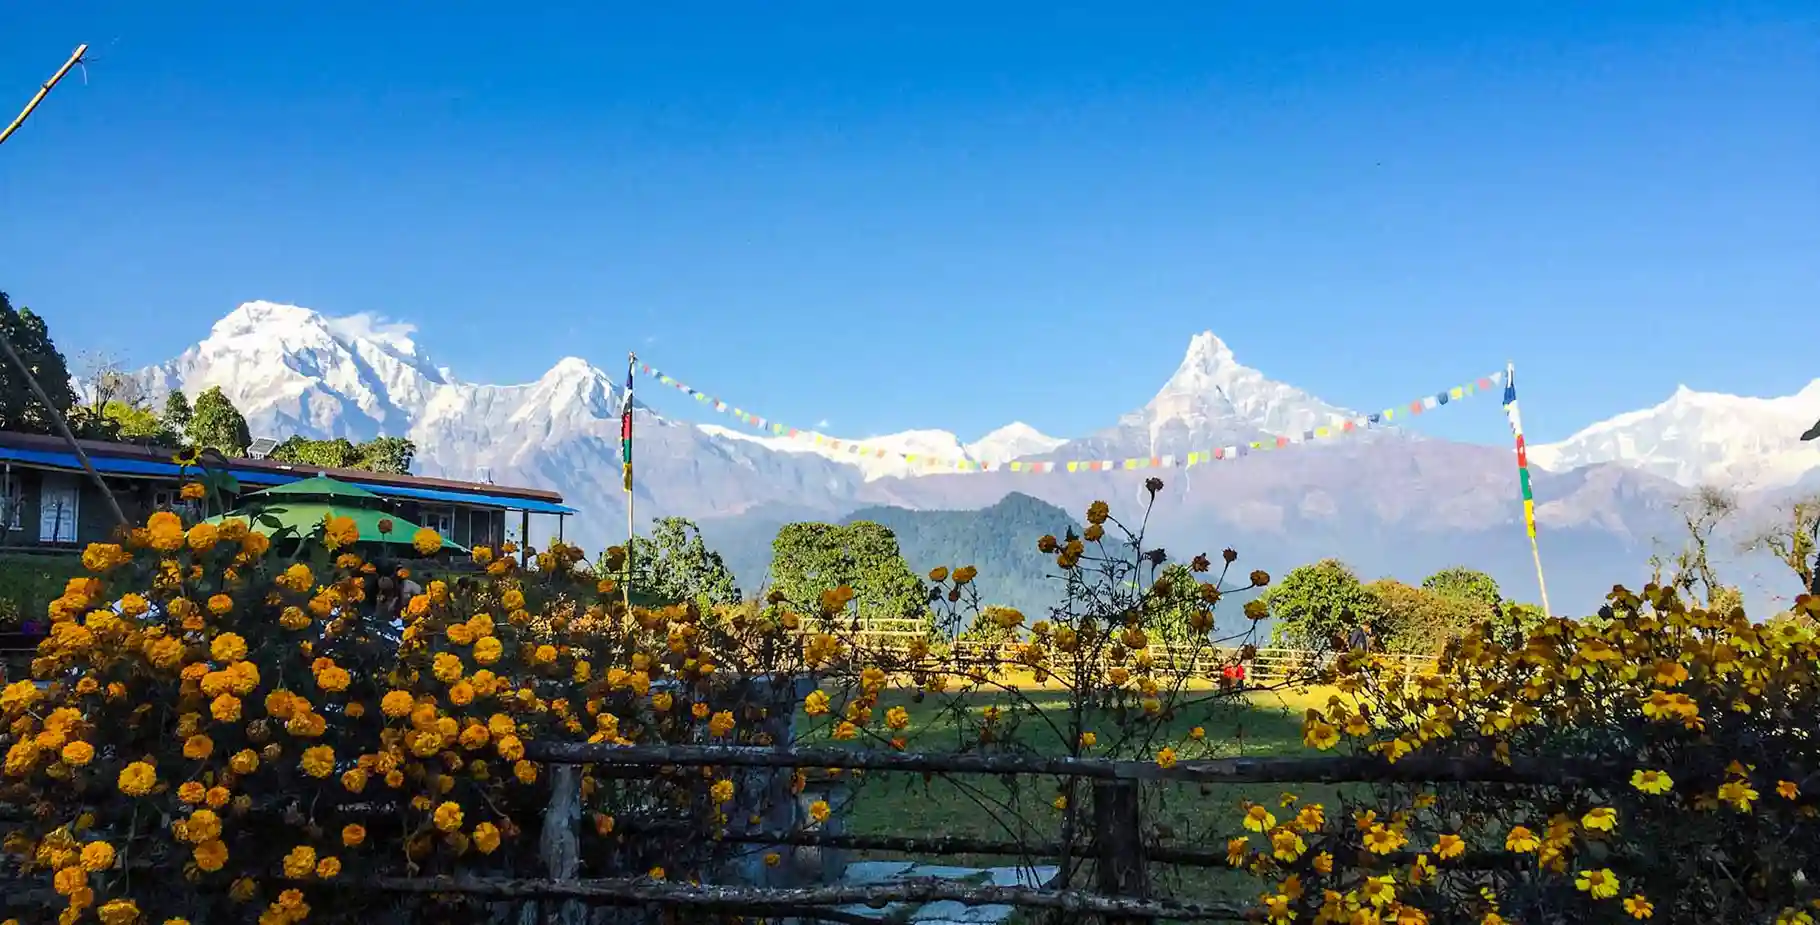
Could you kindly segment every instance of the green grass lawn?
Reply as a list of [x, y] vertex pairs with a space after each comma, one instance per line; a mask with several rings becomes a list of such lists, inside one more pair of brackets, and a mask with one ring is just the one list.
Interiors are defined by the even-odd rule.
[[[980, 775], [956, 775], [925, 780], [921, 774], [873, 775], [853, 786], [844, 817], [848, 833], [908, 836], [955, 836], [1027, 843], [1059, 841], [1062, 815], [1053, 805], [1059, 783], [1051, 778], [998, 778]], [[1120, 755], [1151, 754], [1163, 744], [1174, 744], [1184, 759], [1246, 755], [1290, 755], [1304, 751], [1299, 728], [1304, 709], [1325, 704], [1329, 690], [1260, 693], [1186, 713], [1170, 721], [1154, 742], [1129, 745]], [[955, 713], [979, 713], [993, 705], [1010, 715], [1016, 705], [1015, 728], [1008, 736], [1043, 754], [1063, 754], [1063, 739], [1045, 719], [1066, 730], [1068, 703], [1064, 692], [1036, 690], [1021, 694], [979, 693], [962, 698], [927, 698], [914, 703], [907, 694], [893, 693], [881, 701], [881, 709], [902, 705], [911, 713], [911, 751], [953, 750], [961, 743]], [[1285, 788], [1273, 785], [1203, 785], [1167, 783], [1144, 787], [1144, 824], [1160, 829], [1158, 845], [1224, 850], [1227, 840], [1242, 833], [1239, 804], [1248, 800], [1276, 807]], [[1188, 901], [1254, 899], [1262, 884], [1246, 875], [1221, 869], [1169, 868], [1153, 864], [1151, 875], [1158, 893]], [[917, 858], [920, 862], [968, 866], [1012, 866], [1024, 862], [1013, 854]], [[1114, 715], [1090, 716], [1086, 727], [1096, 729], [1102, 754], [1118, 728]], [[1330, 813], [1338, 810], [1336, 788], [1308, 787], [1294, 790], [1305, 801], [1326, 803]], [[1076, 791], [1082, 824], [1092, 825], [1088, 784], [1083, 781]], [[1192, 746], [1184, 740], [1195, 725], [1204, 728], [1206, 738]], [[905, 856], [873, 853], [859, 858], [882, 860]], [[1038, 857], [1029, 863], [1054, 863]]]

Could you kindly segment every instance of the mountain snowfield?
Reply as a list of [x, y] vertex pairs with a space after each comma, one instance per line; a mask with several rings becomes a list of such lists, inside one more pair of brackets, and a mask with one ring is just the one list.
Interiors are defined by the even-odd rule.
[[[246, 415], [255, 436], [407, 436], [417, 444], [419, 474], [555, 488], [583, 513], [571, 521], [569, 536], [593, 548], [618, 537], [625, 513], [618, 461], [619, 388], [608, 374], [579, 358], [562, 358], [535, 382], [511, 385], [469, 383], [430, 361], [411, 326], [364, 316], [333, 317], [292, 305], [249, 301], [225, 316], [195, 347], [141, 375], [150, 392], [220, 386]], [[1327, 425], [1355, 414], [1244, 365], [1211, 331], [1193, 337], [1179, 366], [1147, 402], [1106, 428], [1076, 439], [1055, 438], [1016, 422], [969, 443], [942, 429], [917, 430], [853, 440], [892, 452], [869, 456], [731, 427], [668, 420], [640, 404], [635, 411], [638, 514], [694, 517], [710, 536], [737, 534], [768, 545], [766, 531], [788, 520], [831, 519], [880, 503], [922, 510], [987, 507], [1015, 489], [1076, 511], [1100, 497], [1122, 508], [1142, 500], [1141, 481], [1119, 472], [1063, 474], [957, 473], [910, 466], [898, 453], [994, 462], [1023, 458], [1120, 458], [1184, 453]], [[1277, 573], [1320, 556], [1340, 555], [1368, 575], [1394, 573], [1408, 581], [1462, 560], [1486, 568], [1518, 594], [1534, 586], [1509, 449], [1407, 438], [1389, 428], [1326, 444], [1161, 474], [1169, 484], [1151, 521], [1152, 537], [1174, 549], [1242, 548], [1247, 560]], [[1534, 447], [1538, 508], [1556, 609], [1592, 607], [1615, 580], [1635, 581], [1656, 539], [1678, 542], [1674, 509], [1686, 486], [1715, 476], [1757, 487], [1785, 485], [1820, 466], [1812, 448], [1793, 439], [1820, 414], [1820, 382], [1785, 400], [1679, 393], [1663, 405], [1595, 425], [1558, 444]]]
[[1802, 442], [1798, 437], [1820, 419], [1820, 379], [1815, 379], [1794, 395], [1776, 398], [1747, 397], [1691, 390], [1683, 384], [1667, 400], [1651, 408], [1626, 413], [1592, 425], [1559, 442], [1532, 447], [1529, 455], [1535, 464], [1560, 471], [1600, 463], [1616, 462], [1661, 476], [1687, 487], [1713, 485], [1746, 491], [1786, 489], [1799, 483], [1811, 473], [1820, 472], [1820, 441]]

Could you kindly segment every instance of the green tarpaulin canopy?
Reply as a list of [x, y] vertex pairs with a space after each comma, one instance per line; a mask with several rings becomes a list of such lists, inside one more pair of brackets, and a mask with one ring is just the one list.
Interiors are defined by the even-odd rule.
[[[305, 500], [299, 501], [279, 500], [256, 510], [242, 509], [204, 521], [217, 524], [226, 519], [241, 519], [250, 521], [255, 529], [274, 533], [287, 528], [293, 529], [298, 536], [308, 536], [326, 519], [340, 517], [350, 518], [359, 529], [359, 542], [410, 547], [420, 526], [389, 512], [350, 505]], [[468, 550], [444, 537], [442, 549], [463, 552]], [[382, 522], [389, 522], [389, 532], [381, 531]], [[276, 525], [270, 524], [266, 520], [276, 520]]]
[[376, 503], [383, 500], [377, 495], [359, 486], [324, 476], [317, 476], [279, 485], [251, 493], [249, 497], [283, 496], [289, 498], [325, 498], [366, 499]]

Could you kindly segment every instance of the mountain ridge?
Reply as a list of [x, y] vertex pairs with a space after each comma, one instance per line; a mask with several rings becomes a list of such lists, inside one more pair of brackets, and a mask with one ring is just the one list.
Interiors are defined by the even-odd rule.
[[[335, 319], [299, 307], [247, 302], [212, 328], [208, 337], [144, 377], [162, 388], [222, 385], [260, 435], [367, 438], [383, 432], [416, 440], [422, 474], [472, 479], [485, 467], [496, 481], [557, 489], [582, 512], [569, 536], [594, 547], [614, 539], [625, 510], [618, 463], [618, 389], [610, 376], [578, 357], [563, 358], [531, 384], [471, 384], [430, 361], [412, 327], [366, 315]], [[1277, 572], [1325, 554], [1366, 558], [1384, 551], [1432, 549], [1480, 564], [1515, 588], [1534, 581], [1523, 536], [1511, 450], [1419, 438], [1384, 429], [1238, 460], [1158, 472], [1168, 483], [1154, 527], [1173, 546], [1257, 548]], [[796, 519], [836, 519], [868, 506], [926, 510], [986, 507], [1017, 491], [1077, 513], [1092, 499], [1108, 499], [1120, 513], [1144, 497], [1138, 473], [930, 473], [891, 455], [861, 457], [800, 441], [671, 420], [640, 404], [636, 409], [635, 496], [641, 516], [690, 516], [711, 536], [742, 517], [766, 523], [781, 511]], [[1305, 431], [1355, 414], [1244, 365], [1225, 342], [1209, 331], [1192, 338], [1182, 361], [1149, 400], [1102, 430], [1066, 440], [1010, 424], [969, 445], [950, 432], [930, 429], [870, 438], [864, 443], [903, 452], [1098, 459], [1173, 454]], [[1674, 479], [1592, 453], [1554, 456], [1559, 469], [1541, 461], [1552, 451], [1537, 447], [1538, 518], [1548, 534], [1584, 535], [1585, 554], [1561, 559], [1560, 597], [1594, 605], [1617, 573], [1632, 573], [1654, 539], [1676, 529], [1673, 507], [1683, 490]]]

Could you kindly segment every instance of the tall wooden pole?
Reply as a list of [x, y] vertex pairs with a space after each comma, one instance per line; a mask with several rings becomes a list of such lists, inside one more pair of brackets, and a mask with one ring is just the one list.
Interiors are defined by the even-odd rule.
[[626, 494], [627, 526], [627, 537], [624, 579], [621, 583], [623, 604], [629, 615], [631, 609], [630, 591], [635, 543], [635, 496], [632, 491], [632, 449], [633, 379], [636, 367], [636, 352], [628, 352], [628, 370], [625, 388], [622, 430], [622, 452], [625, 469], [624, 486]]
[[81, 62], [89, 47], [87, 44], [80, 44], [69, 58], [50, 79], [45, 82], [20, 113], [0, 134], [0, 144], [4, 143], [13, 133], [21, 127], [39, 105], [74, 66]]

